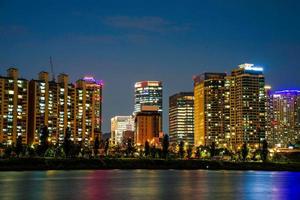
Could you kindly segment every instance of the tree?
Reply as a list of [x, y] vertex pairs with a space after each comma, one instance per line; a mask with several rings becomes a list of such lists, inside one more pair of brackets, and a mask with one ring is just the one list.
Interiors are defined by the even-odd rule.
[[145, 156], [148, 157], [150, 153], [150, 146], [148, 141], [146, 141], [145, 144]]
[[108, 137], [105, 141], [104, 148], [105, 155], [108, 156], [109, 144], [109, 140]]
[[63, 145], [63, 149], [66, 156], [66, 157], [70, 157], [71, 146], [72, 144], [70, 137], [71, 139], [71, 131], [69, 127], [67, 127], [65, 131], [65, 135]]
[[179, 146], [179, 156], [182, 160], [184, 157], [184, 152], [185, 154], [184, 147], [184, 142], [182, 141], [180, 141]]
[[189, 145], [187, 149], [187, 158], [190, 159], [192, 155], [192, 147]]
[[17, 157], [18, 155], [18, 158], [21, 153], [23, 149], [22, 141], [22, 137], [20, 134], [17, 138], [16, 144], [16, 148], [15, 150]]
[[131, 138], [128, 138], [127, 142], [127, 146], [126, 150], [127, 156], [132, 156], [134, 150], [133, 143]]
[[196, 154], [195, 152], [195, 157], [198, 159], [200, 159], [200, 153], [201, 155], [200, 148], [201, 147], [197, 147]]
[[78, 144], [72, 143], [70, 152], [70, 156], [73, 157], [71, 158], [78, 157], [81, 150], [81, 144]]
[[169, 142], [169, 137], [166, 133], [163, 138], [163, 153], [162, 151], [163, 155], [163, 158], [166, 159], [168, 154]]
[[268, 154], [268, 144], [266, 140], [264, 140], [262, 146], [261, 154], [261, 158], [263, 162], [266, 162]]
[[245, 161], [248, 155], [249, 151], [247, 145], [246, 141], [245, 143], [244, 141], [242, 148], [242, 155], [243, 161]]
[[153, 144], [150, 150], [152, 158], [154, 159], [156, 155], [156, 148]]
[[215, 155], [216, 153], [216, 146], [215, 142], [212, 142], [211, 146], [210, 147], [210, 155], [212, 159]]
[[97, 157], [98, 154], [98, 150], [100, 146], [99, 138], [97, 134], [97, 137], [95, 138], [94, 145], [94, 152]]
[[49, 134], [48, 127], [47, 126], [43, 126], [41, 130], [40, 137], [40, 144], [37, 149], [37, 154], [40, 156], [44, 156], [44, 154], [48, 148], [49, 147], [48, 136], [49, 138]]
[[4, 157], [6, 158], [10, 158], [13, 151], [12, 147], [11, 146], [7, 146], [4, 151]]

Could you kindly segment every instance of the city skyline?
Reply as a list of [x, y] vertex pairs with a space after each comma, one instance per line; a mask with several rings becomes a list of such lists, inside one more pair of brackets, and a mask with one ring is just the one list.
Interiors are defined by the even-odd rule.
[[[135, 96], [135, 91], [134, 91], [136, 83], [139, 82], [144, 82], [147, 80], [141, 80], [136, 82], [136, 81], [132, 83], [133, 87], [131, 93], [133, 100], [132, 105], [127, 105], [128, 109], [132, 112], [127, 113], [123, 113], [119, 112], [115, 113], [111, 118], [107, 119], [104, 115], [108, 113], [103, 113], [102, 132], [103, 134], [106, 133], [110, 132], [111, 128], [110, 119], [117, 115], [131, 115], [134, 110], [134, 106], [135, 104], [134, 100]], [[169, 128], [168, 109], [167, 111], [169, 104], [169, 97], [176, 94], [177, 93], [183, 91], [175, 91], [175, 93], [168, 95], [170, 96], [163, 95], [163, 105], [167, 107], [165, 107], [165, 112], [163, 112], [163, 131], [169, 135], [169, 131], [168, 126]], [[49, 73], [49, 79], [53, 78], [52, 77], [51, 70], [47, 71], [45, 70], [39, 71], [41, 72], [36, 73], [36, 77], [31, 77], [29, 78], [22, 76], [22, 68], [18, 68], [17, 66], [10, 66], [19, 70], [19, 78], [24, 79], [29, 81], [38, 79], [39, 73], [41, 73], [45, 72]], [[281, 89], [274, 89], [272, 84], [268, 82], [266, 82], [266, 86], [270, 86], [272, 88], [270, 89], [271, 93], [273, 93], [277, 91], [284, 90], [293, 90], [297, 89], [297, 87], [293, 87], [289, 88], [277, 87]], [[229, 71], [223, 72], [217, 71], [219, 72], [213, 71], [215, 72], [203, 72], [206, 73], [223, 73], [229, 75], [230, 75]], [[70, 75], [67, 72], [55, 74], [56, 75], [55, 79], [57, 80], [58, 76], [61, 75]], [[105, 93], [105, 85], [106, 85], [104, 80], [100, 80], [103, 87], [104, 88], [103, 93]], [[92, 77], [94, 73], [90, 73], [82, 76], [80, 77]], [[10, 68], [9, 67], [5, 69], [5, 73], [0, 73], [0, 76], [6, 76], [6, 70]], [[76, 84], [76, 81], [74, 81], [70, 78], [69, 83], [70, 84]], [[191, 78], [191, 82], [193, 82], [193, 78], [197, 76], [198, 75], [193, 75]], [[163, 93], [165, 92], [164, 91], [170, 89], [164, 87]], [[258, 66], [261, 67], [263, 72], [265, 72], [265, 71], [264, 67]], [[165, 81], [161, 80], [158, 82], [165, 83], [163, 82]], [[109, 108], [103, 108], [103, 110], [107, 110]], [[73, 79], [78, 80], [79, 77], [78, 77]], [[243, 63], [241, 63], [235, 66], [236, 67]], [[191, 92], [193, 89], [193, 87], [191, 87]], [[268, 77], [264, 77], [266, 78], [267, 81]], [[105, 99], [105, 96], [102, 98]], [[104, 78], [99, 77], [102, 79]]]
[[0, 199], [170, 199], [292, 199], [300, 196], [300, 37], [300, 0], [153, 0], [149, 1], [135, 0], [27, 0], [0, 0]]
[[[127, 115], [131, 113], [134, 102], [134, 83], [143, 80], [162, 80], [164, 85], [164, 108], [168, 107], [167, 98], [179, 91], [191, 91], [193, 86], [192, 76], [205, 72], [225, 72], [241, 63], [248, 62], [263, 66], [265, 70], [266, 83], [272, 85], [274, 90], [289, 89], [294, 89], [300, 81], [297, 68], [299, 60], [296, 52], [299, 52], [299, 16], [297, 11], [300, 1], [287, 1], [283, 3], [279, 1], [233, 1], [229, 3], [220, 1], [188, 2], [172, 1], [172, 3], [155, 1], [144, 3], [136, 1], [128, 2], [97, 2], [92, 8], [90, 3], [75, 2], [71, 5], [65, 2], [46, 1], [29, 4], [23, 2], [7, 1], [0, 4], [0, 16], [2, 20], [0, 24], [0, 74], [5, 76], [5, 70], [12, 66], [19, 68], [21, 76], [27, 79], [35, 78], [40, 71], [50, 71], [49, 56], [53, 56], [54, 71], [56, 75], [63, 72], [69, 74], [72, 82], [87, 74], [91, 74], [105, 81], [103, 109], [104, 124], [103, 131], [109, 133], [110, 125], [110, 118], [115, 115]], [[164, 131], [167, 131], [167, 112], [164, 112]], [[123, 96], [124, 104], [119, 104], [119, 96]]]

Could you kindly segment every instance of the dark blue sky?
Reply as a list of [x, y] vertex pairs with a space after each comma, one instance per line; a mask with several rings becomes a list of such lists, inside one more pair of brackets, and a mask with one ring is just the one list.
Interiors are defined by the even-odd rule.
[[36, 78], [39, 71], [44, 70], [49, 71], [49, 55], [53, 56], [56, 74], [64, 72], [70, 75], [72, 82], [86, 74], [91, 74], [105, 81], [103, 110], [104, 124], [104, 132], [110, 131], [110, 118], [115, 115], [127, 115], [133, 112], [133, 83], [140, 80], [162, 80], [164, 84], [164, 130], [168, 131], [167, 124], [168, 96], [180, 91], [192, 91], [193, 86], [192, 76], [206, 71], [219, 72], [229, 72], [237, 65], [244, 62], [248, 62], [262, 65], [265, 69], [266, 81], [272, 85], [274, 89], [300, 88], [300, 1], [296, 0], [223, 0], [191, 1], [173, 0], [167, 1], [157, 0], [145, 1], [141, 0], [133, 1], [128, 0], [90, 1], [46, 1], [0, 0], [0, 74], [5, 74], [6, 67], [15, 66], [20, 69], [22, 76], [29, 79]]

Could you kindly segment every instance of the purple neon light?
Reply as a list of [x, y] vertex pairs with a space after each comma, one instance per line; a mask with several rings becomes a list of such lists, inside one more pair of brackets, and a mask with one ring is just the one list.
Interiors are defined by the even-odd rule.
[[275, 91], [275, 94], [292, 94], [290, 93], [295, 94], [299, 94], [300, 92], [300, 90], [282, 90], [280, 91]]
[[94, 77], [90, 76], [85, 76], [83, 79], [84, 81], [94, 83], [98, 85], [102, 85], [100, 86], [104, 85], [104, 84], [103, 80], [96, 80]]

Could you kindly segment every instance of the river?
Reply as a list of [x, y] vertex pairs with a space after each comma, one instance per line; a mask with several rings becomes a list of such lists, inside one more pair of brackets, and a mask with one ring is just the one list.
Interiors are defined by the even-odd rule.
[[215, 200], [220, 199], [263, 199], [267, 200], [276, 199], [280, 200], [285, 199], [300, 199], [300, 172], [276, 172], [254, 171], [226, 171], [196, 170], [79, 170], [75, 171], [37, 171], [15, 172], [0, 172], [0, 200], [13, 199], [41, 199], [45, 200], [60, 199], [92, 199], [108, 199], [119, 200], [126, 199], [133, 200], [137, 199], [147, 200], [166, 199], [170, 200], [183, 199], [211, 199]]

